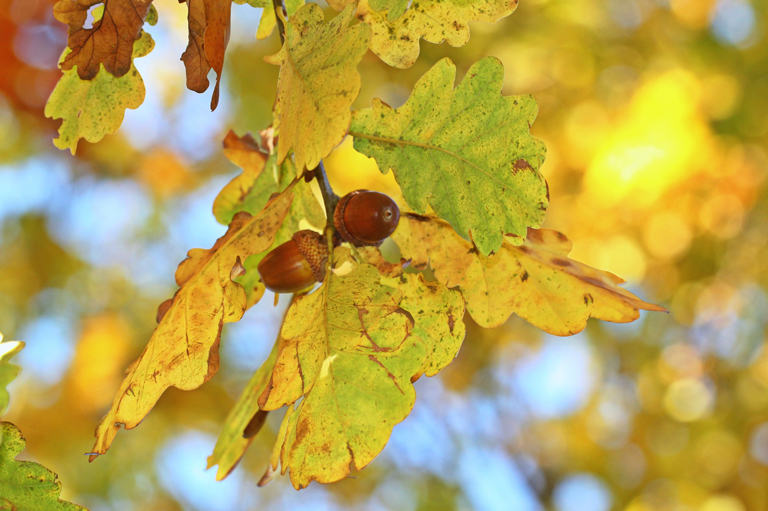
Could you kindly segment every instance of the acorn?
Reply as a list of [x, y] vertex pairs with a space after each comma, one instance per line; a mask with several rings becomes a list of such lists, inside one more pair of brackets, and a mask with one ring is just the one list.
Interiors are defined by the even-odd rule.
[[378, 246], [394, 232], [399, 222], [400, 212], [396, 203], [388, 196], [379, 192], [364, 190], [356, 190], [342, 197], [336, 207], [334, 214], [334, 226], [344, 240], [356, 246]]
[[328, 251], [325, 237], [311, 230], [302, 230], [295, 233], [291, 239], [277, 247], [267, 254], [258, 265], [258, 271], [266, 288], [276, 293], [293, 293], [306, 288], [313, 284], [324, 280]]

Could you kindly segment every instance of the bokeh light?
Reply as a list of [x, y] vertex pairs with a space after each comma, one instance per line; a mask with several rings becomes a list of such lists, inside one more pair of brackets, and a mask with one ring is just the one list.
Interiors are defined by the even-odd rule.
[[[136, 63], [148, 90], [142, 107], [128, 111], [121, 129], [97, 144], [81, 142], [75, 158], [51, 145], [58, 123], [43, 117], [43, 106], [60, 74], [55, 65], [66, 39], [66, 28], [52, 16], [53, 0], [0, 1], [0, 284], [0, 332], [27, 345], [14, 360], [24, 371], [9, 388], [12, 402], [5, 418], [20, 426], [28, 442], [23, 458], [42, 462], [61, 476], [64, 498], [100, 510], [289, 510], [748, 511], [768, 508], [768, 201], [764, 187], [768, 170], [767, 2], [747, 0], [523, 0], [512, 16], [494, 24], [472, 23], [470, 43], [460, 48], [422, 42], [420, 60], [409, 70], [390, 69], [370, 53], [361, 61], [362, 89], [354, 108], [368, 107], [375, 96], [395, 107], [405, 102], [416, 80], [440, 58], [451, 57], [461, 74], [486, 54], [498, 57], [505, 67], [504, 94], [534, 94], [540, 107], [532, 132], [547, 143], [546, 175], [552, 196], [545, 227], [561, 230], [574, 241], [573, 258], [624, 277], [629, 290], [670, 310], [670, 314], [644, 314], [633, 324], [590, 323], [584, 332], [566, 339], [543, 334], [515, 316], [499, 329], [484, 330], [467, 318], [467, 336], [458, 358], [438, 376], [417, 381], [415, 410], [395, 428], [387, 448], [366, 469], [341, 482], [295, 492], [284, 477], [258, 489], [282, 416], [274, 411], [236, 470], [222, 483], [205, 466], [221, 424], [250, 377], [268, 354], [288, 303], [268, 293], [239, 323], [226, 325], [221, 343], [221, 370], [194, 393], [169, 389], [139, 427], [121, 434], [107, 455], [90, 464], [82, 454], [91, 448], [94, 428], [111, 402], [126, 366], [140, 354], [154, 328], [156, 306], [175, 292], [174, 270], [190, 248], [209, 247], [227, 230], [210, 213], [214, 196], [239, 170], [221, 155], [221, 141], [228, 130], [256, 133], [270, 124], [278, 69], [262, 60], [280, 49], [276, 33], [261, 42], [254, 37], [262, 10], [235, 4], [219, 107], [210, 113], [210, 95], [187, 91], [180, 56], [187, 43], [187, 9], [174, 0], [155, 0], [160, 22], [149, 30], [157, 47]], [[331, 183], [339, 194], [364, 187], [401, 197], [392, 172], [384, 174], [346, 139], [325, 162]]]

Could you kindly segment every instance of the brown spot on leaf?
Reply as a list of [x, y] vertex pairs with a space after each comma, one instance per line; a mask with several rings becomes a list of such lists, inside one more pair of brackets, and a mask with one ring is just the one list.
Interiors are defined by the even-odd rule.
[[517, 159], [513, 165], [513, 174], [517, 174], [519, 171], [524, 170], [528, 170], [533, 171], [533, 169], [529, 163], [526, 160], [522, 159]]
[[589, 305], [592, 303], [594, 303], [594, 299], [590, 293], [585, 293], [583, 299], [584, 297], [584, 304], [588, 306]]
[[524, 282], [528, 280], [529, 276], [528, 272], [526, 271], [525, 270], [521, 276], [521, 281]]

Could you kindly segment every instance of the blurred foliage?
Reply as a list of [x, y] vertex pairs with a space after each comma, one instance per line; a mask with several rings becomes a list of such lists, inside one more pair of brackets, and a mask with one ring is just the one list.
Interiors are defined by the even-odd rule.
[[[630, 290], [671, 310], [669, 315], [647, 314], [630, 326], [590, 323], [584, 333], [569, 339], [553, 338], [514, 317], [497, 330], [484, 330], [467, 318], [467, 337], [458, 358], [437, 377], [419, 379], [414, 413], [396, 428], [386, 450], [355, 478], [294, 493], [285, 477], [256, 490], [282, 417], [274, 413], [238, 468], [222, 483], [204, 469], [220, 425], [255, 368], [267, 357], [286, 305], [266, 297], [223, 336], [221, 372], [194, 393], [170, 389], [139, 427], [90, 466], [83, 455], [129, 361], [136, 358], [153, 332], [156, 306], [174, 292], [173, 270], [189, 248], [209, 246], [224, 230], [209, 211], [215, 195], [238, 170], [222, 157], [221, 142], [230, 126], [240, 135], [265, 128], [270, 122], [278, 69], [261, 58], [279, 51], [277, 34], [256, 42], [259, 9], [236, 5], [218, 109], [210, 114], [207, 98], [185, 90], [181, 55], [186, 45], [186, 9], [171, 0], [156, 0], [160, 22], [147, 30], [157, 42], [153, 53], [135, 62], [148, 87], [145, 104], [127, 112], [121, 130], [94, 145], [82, 141], [75, 159], [51, 145], [59, 124], [43, 117], [43, 106], [60, 74], [55, 66], [66, 41], [66, 28], [52, 18], [52, 0], [0, 1], [0, 297], [0, 331], [28, 345], [14, 360], [23, 371], [12, 385], [8, 419], [19, 426], [29, 443], [24, 454], [61, 475], [62, 498], [98, 510], [369, 509], [374, 510], [493, 509], [746, 511], [768, 507], [768, 264], [768, 199], [764, 191], [768, 162], [768, 45], [766, 41], [768, 3], [758, 0], [524, 0], [514, 14], [494, 25], [472, 23], [470, 43], [460, 48], [422, 42], [419, 60], [409, 70], [392, 70], [369, 51], [358, 69], [364, 78], [355, 108], [369, 107], [373, 96], [400, 107], [418, 78], [442, 57], [450, 56], [462, 77], [472, 63], [487, 55], [497, 56], [505, 67], [505, 94], [533, 93], [541, 106], [532, 133], [546, 142], [549, 156], [542, 167], [552, 198], [545, 226], [564, 232], [575, 242], [573, 258], [628, 278]], [[345, 142], [325, 162], [337, 193], [367, 187], [396, 195], [395, 181]]]

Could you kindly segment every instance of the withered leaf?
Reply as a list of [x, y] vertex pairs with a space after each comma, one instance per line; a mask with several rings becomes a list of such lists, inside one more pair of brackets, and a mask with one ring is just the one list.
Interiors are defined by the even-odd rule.
[[[59, 0], [54, 6], [54, 16], [60, 21], [68, 25], [68, 47], [72, 50], [59, 65], [64, 70], [69, 70], [76, 66], [79, 77], [84, 80], [91, 80], [99, 73], [100, 63], [104, 65], [105, 70], [116, 77], [124, 76], [131, 68], [134, 42], [140, 37], [142, 27], [149, 11], [152, 0]], [[92, 28], [84, 28], [90, 8], [103, 3], [104, 9], [103, 17], [94, 21]]]
[[185, 65], [187, 85], [189, 89], [199, 93], [205, 92], [210, 84], [206, 76], [212, 67], [217, 74], [217, 79], [211, 102], [211, 110], [215, 110], [219, 100], [220, 84], [226, 48], [229, 41], [230, 33], [231, 0], [187, 0], [188, 12], [189, 43], [181, 58]]
[[192, 249], [176, 271], [176, 282], [180, 286], [143, 353], [130, 367], [109, 411], [96, 429], [96, 440], [90, 460], [106, 452], [121, 426], [130, 429], [138, 425], [168, 387], [174, 386], [182, 390], [193, 390], [216, 374], [219, 363], [218, 347], [223, 323], [238, 321], [246, 310], [246, 294], [244, 288], [231, 280], [232, 268], [242, 259], [265, 250], [272, 244], [275, 234], [289, 211], [293, 195], [288, 191], [274, 198], [257, 217], [244, 212], [235, 216], [227, 232], [209, 250]]
[[404, 214], [393, 237], [404, 257], [412, 258], [412, 265], [420, 269], [430, 265], [439, 282], [448, 287], [458, 286], [467, 304], [467, 310], [474, 320], [483, 327], [492, 328], [503, 324], [511, 314], [515, 313], [548, 333], [563, 336], [576, 334], [584, 329], [590, 317], [613, 322], [630, 322], [639, 318], [639, 310], [666, 311], [662, 307], [646, 302], [619, 286], [624, 280], [608, 272], [599, 270], [568, 258], [572, 244], [562, 233], [547, 229], [529, 229], [525, 242], [518, 247], [506, 242], [494, 256], [485, 257], [469, 242], [458, 236], [448, 223], [435, 217]]

